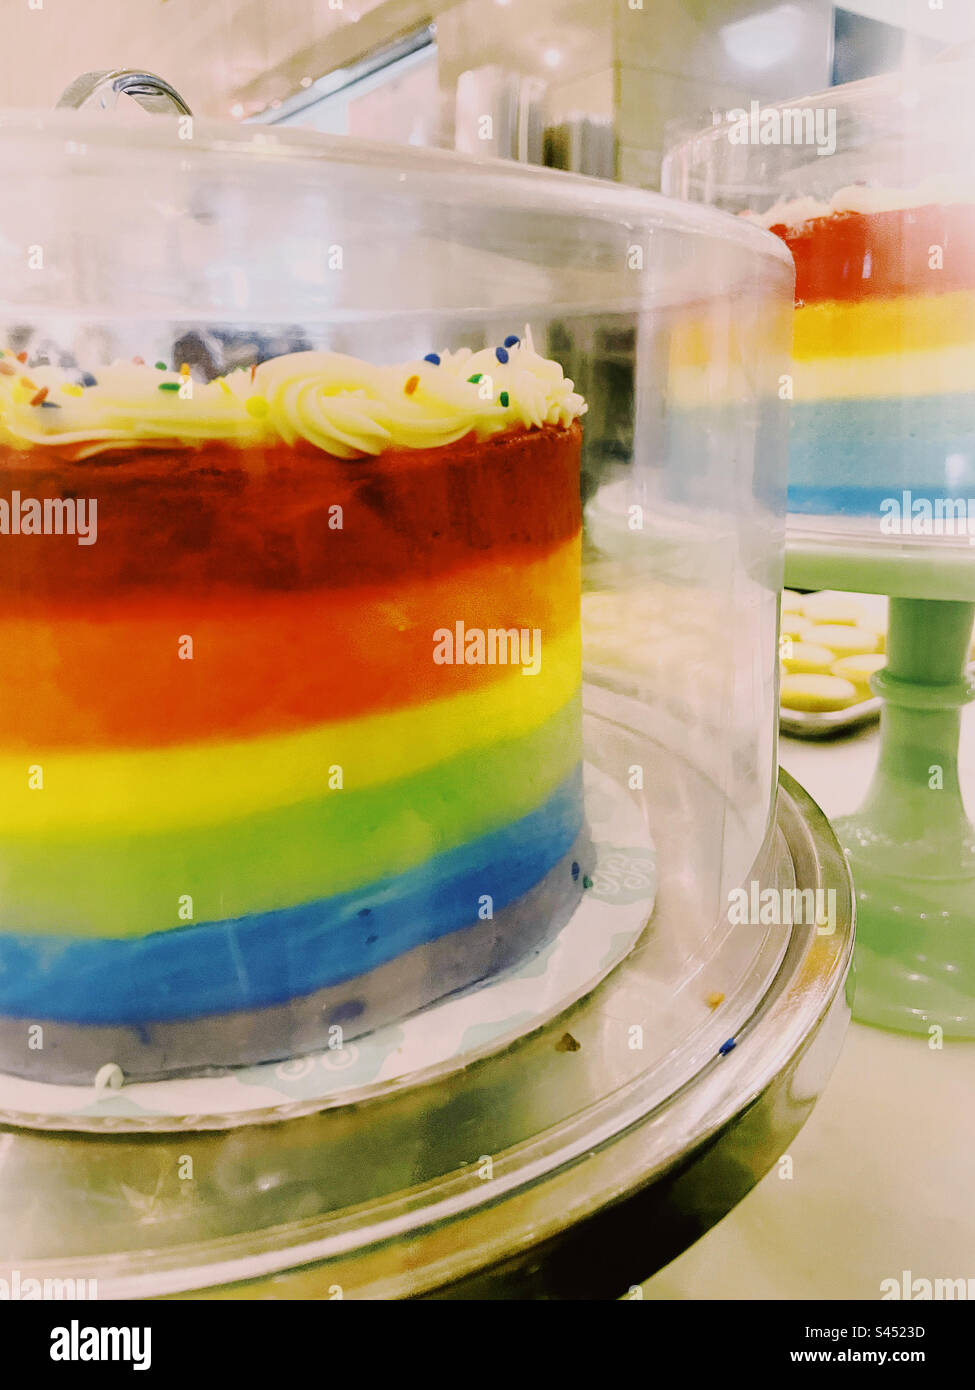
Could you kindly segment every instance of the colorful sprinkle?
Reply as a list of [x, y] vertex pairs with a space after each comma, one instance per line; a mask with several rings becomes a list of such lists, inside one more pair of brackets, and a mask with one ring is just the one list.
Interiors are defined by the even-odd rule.
[[16, 355], [18, 361], [22, 363], [27, 363], [28, 355], [26, 351], [22, 351]]
[[441, 365], [441, 357], [435, 351], [425, 355], [423, 360], [434, 365]]
[[247, 399], [245, 406], [248, 413], [255, 418], [259, 418], [264, 416], [268, 413], [269, 407], [266, 398], [260, 395], [255, 395]]
[[468, 382], [474, 384], [479, 383], [482, 379], [482, 373], [476, 373], [468, 378]]
[[16, 368], [10, 363], [0, 360], [0, 374], [7, 375], [16, 375]]
[[218, 377], [217, 380], [219, 386], [226, 395], [233, 397], [234, 394], [224, 377]]
[[59, 409], [62, 407], [57, 403], [48, 399], [39, 402], [41, 408], [52, 409]]
[[504, 347], [509, 348], [514, 347], [520, 343], [520, 339], [517, 335], [511, 334], [504, 339]]
[[591, 889], [593, 886], [593, 880], [588, 874], [583, 876], [583, 885], [584, 889]]
[[250, 381], [253, 382], [254, 381], [257, 368], [257, 364], [253, 364], [250, 369]]
[[38, 388], [36, 384], [29, 378], [23, 375], [20, 379], [20, 384], [32, 391], [36, 391]]
[[725, 1000], [725, 995], [723, 992], [713, 991], [706, 996], [706, 1002], [709, 1008], [717, 1008]]
[[79, 397], [83, 395], [84, 388], [80, 385], [72, 383], [65, 383], [62, 387], [63, 392], [70, 396]]
[[502, 391], [499, 398], [501, 406], [504, 408], [508, 408], [510, 401], [509, 393], [506, 391]]
[[184, 377], [190, 377], [190, 368], [189, 364], [184, 362], [180, 367], [180, 375]]
[[172, 382], [159, 383], [158, 389], [161, 391], [172, 392], [178, 392], [180, 389], [180, 383]]
[[86, 387], [89, 387], [97, 385], [97, 378], [92, 374], [88, 372], [83, 372], [81, 375], [81, 384]]
[[412, 375], [406, 382], [404, 386], [404, 391], [407, 396], [412, 395], [416, 390], [419, 384], [420, 379], [418, 375]]
[[737, 1046], [734, 1037], [725, 1041], [718, 1050], [720, 1056], [725, 1056]]
[[502, 346], [495, 349], [497, 359], [500, 363], [504, 364], [509, 361], [509, 353], [505, 347]]
[[145, 359], [142, 357], [137, 355], [132, 358], [132, 362], [137, 365], [145, 365]]
[[38, 390], [29, 402], [31, 406], [39, 406], [44, 402], [49, 392], [49, 388], [45, 386]]
[[154, 365], [156, 369], [164, 371], [167, 370], [167, 364], [162, 361], [157, 361]]

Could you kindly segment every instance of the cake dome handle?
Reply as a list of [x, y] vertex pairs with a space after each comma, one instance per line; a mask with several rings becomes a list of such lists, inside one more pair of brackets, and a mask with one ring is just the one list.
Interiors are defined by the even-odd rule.
[[64, 91], [56, 104], [58, 108], [88, 109], [93, 108], [107, 110], [116, 107], [119, 94], [123, 93], [133, 98], [150, 113], [189, 115], [191, 110], [178, 92], [158, 75], [137, 70], [117, 69], [87, 72], [75, 79]]

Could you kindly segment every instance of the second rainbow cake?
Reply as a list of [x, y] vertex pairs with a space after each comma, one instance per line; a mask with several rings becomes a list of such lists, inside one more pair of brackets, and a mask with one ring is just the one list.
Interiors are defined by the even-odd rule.
[[797, 268], [794, 356], [795, 393], [790, 450], [789, 507], [795, 513], [879, 518], [904, 499], [910, 530], [910, 499], [913, 493], [935, 503], [971, 492], [975, 486], [975, 204], [935, 183], [909, 191], [856, 186], [839, 190], [827, 204], [808, 198], [780, 203], [756, 219], [787, 242]]
[[174, 364], [117, 363], [84, 375], [0, 354], [0, 729], [0, 1069], [47, 1080], [86, 1081], [106, 1062], [144, 1078], [288, 1057], [325, 1044], [334, 1025], [351, 1037], [484, 979], [540, 947], [576, 907], [590, 863], [581, 788], [579, 419], [586, 406], [558, 365], [513, 336], [502, 345], [384, 368], [332, 353], [297, 352], [204, 384]]

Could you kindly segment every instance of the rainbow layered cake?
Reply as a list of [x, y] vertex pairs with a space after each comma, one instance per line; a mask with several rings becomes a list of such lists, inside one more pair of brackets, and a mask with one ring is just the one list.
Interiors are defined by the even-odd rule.
[[449, 353], [391, 368], [319, 351], [296, 353], [202, 384], [178, 363], [119, 362], [90, 375], [0, 356], [0, 1070], [45, 1079], [87, 1081], [108, 1062], [128, 1076], [153, 1077], [288, 1057], [394, 1020], [498, 972], [538, 949], [575, 909], [590, 864], [581, 794], [579, 418], [586, 407], [558, 366], [513, 336], [497, 348]]
[[791, 512], [881, 518], [907, 493], [932, 500], [975, 493], [975, 207], [932, 187], [908, 193], [856, 186], [839, 191], [828, 204], [804, 198], [775, 206], [760, 221], [784, 239], [795, 257], [797, 272], [789, 502]]

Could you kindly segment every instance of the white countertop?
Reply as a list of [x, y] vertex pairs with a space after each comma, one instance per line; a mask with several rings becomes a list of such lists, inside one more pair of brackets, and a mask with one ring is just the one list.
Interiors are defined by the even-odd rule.
[[[915, 1278], [975, 1278], [975, 1198], [972, 1191], [972, 1156], [975, 1151], [975, 1043], [945, 1043], [943, 1050], [930, 1050], [927, 1040], [889, 1033], [853, 1023], [827, 1091], [790, 1149], [794, 1177], [784, 1180], [775, 1168], [717, 1227], [643, 1286], [645, 1299], [877, 1299], [882, 1281], [910, 1270]], [[862, 801], [877, 754], [878, 735], [875, 727], [839, 741], [822, 744], [782, 738], [780, 762], [832, 816], [850, 813]], [[975, 705], [964, 713], [961, 764], [963, 786], [975, 792]]]

